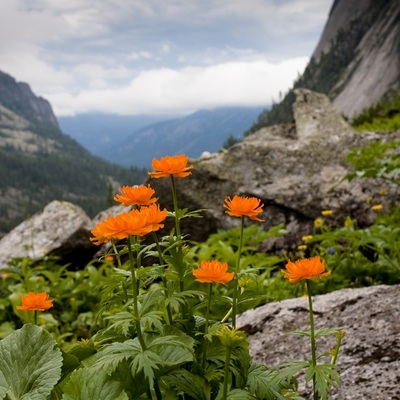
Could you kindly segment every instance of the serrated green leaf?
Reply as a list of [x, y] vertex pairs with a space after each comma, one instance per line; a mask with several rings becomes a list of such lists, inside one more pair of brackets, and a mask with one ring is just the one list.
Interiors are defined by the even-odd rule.
[[322, 364], [314, 366], [310, 365], [306, 372], [306, 381], [310, 381], [314, 375], [315, 377], [315, 389], [319, 395], [322, 400], [326, 400], [331, 386], [335, 385], [339, 386], [341, 384], [341, 380], [335, 366], [331, 364]]
[[128, 400], [128, 397], [123, 390], [121, 383], [112, 379], [104, 370], [100, 370], [97, 368], [81, 368], [73, 372], [69, 381], [65, 388], [64, 394], [61, 400], [82, 400], [97, 399]]
[[138, 353], [132, 361], [130, 367], [131, 365], [131, 372], [133, 376], [143, 371], [145, 376], [149, 382], [151, 389], [154, 386], [155, 370], [158, 370], [160, 365], [162, 364], [162, 360], [159, 355], [149, 350], [145, 350], [144, 352]]
[[279, 400], [283, 400], [286, 398], [280, 394], [280, 388], [276, 381], [277, 371], [269, 369], [265, 366], [261, 364], [253, 363], [250, 368], [247, 379], [247, 386], [249, 387], [249, 391], [258, 398], [269, 398]]
[[258, 399], [252, 395], [248, 392], [240, 389], [235, 389], [230, 391], [229, 391], [227, 395], [227, 400], [253, 400]]
[[211, 390], [205, 379], [186, 370], [181, 369], [183, 370], [175, 371], [163, 377], [163, 381], [166, 383], [169, 388], [173, 388], [176, 396], [177, 393], [182, 393], [189, 396], [195, 400], [210, 400]]
[[20, 329], [8, 336], [0, 342], [0, 398], [2, 399], [6, 396], [11, 399], [30, 400], [46, 400], [59, 379], [61, 375], [61, 369], [63, 360], [61, 352], [52, 336], [45, 330], [35, 325], [27, 324]]

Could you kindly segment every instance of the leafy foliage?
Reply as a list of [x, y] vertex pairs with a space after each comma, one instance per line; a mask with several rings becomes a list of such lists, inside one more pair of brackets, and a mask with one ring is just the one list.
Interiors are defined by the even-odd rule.
[[51, 391], [61, 376], [62, 356], [55, 341], [48, 332], [34, 325], [26, 324], [21, 329], [16, 331], [4, 339], [0, 343], [0, 357], [2, 361], [0, 365], [0, 399], [15, 399], [46, 400], [50, 394]]

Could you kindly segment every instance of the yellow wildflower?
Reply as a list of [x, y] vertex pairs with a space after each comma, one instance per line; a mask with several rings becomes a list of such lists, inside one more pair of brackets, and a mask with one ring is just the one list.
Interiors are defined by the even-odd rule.
[[321, 211], [322, 216], [331, 216], [333, 213], [333, 211], [329, 209], [327, 210], [325, 210]]
[[313, 237], [313, 235], [305, 235], [307, 236], [302, 236], [302, 241], [306, 242], [312, 239]]
[[324, 220], [321, 218], [316, 218], [314, 221], [314, 227], [319, 227], [323, 225], [324, 224]]

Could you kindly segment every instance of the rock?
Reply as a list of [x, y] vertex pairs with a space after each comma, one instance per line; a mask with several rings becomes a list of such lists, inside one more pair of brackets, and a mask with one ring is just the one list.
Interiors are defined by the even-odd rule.
[[[342, 327], [346, 332], [338, 359], [342, 383], [341, 387], [334, 389], [328, 397], [332, 400], [349, 400], [372, 399], [377, 400], [400, 399], [400, 285], [389, 286], [382, 285], [357, 289], [343, 289], [324, 295], [314, 296], [313, 301], [314, 316], [316, 328], [329, 328]], [[247, 332], [251, 353], [255, 360], [263, 363], [270, 367], [274, 367], [285, 361], [310, 359], [310, 338], [289, 334], [293, 331], [309, 331], [308, 298], [296, 298], [268, 304], [241, 314], [237, 320], [237, 327]], [[317, 339], [317, 354], [321, 354], [335, 345], [335, 338], [330, 335]]]
[[[328, 222], [333, 226], [342, 225], [347, 215], [356, 220], [359, 227], [369, 226], [377, 216], [368, 201], [371, 197], [374, 203], [383, 203], [383, 212], [394, 205], [400, 188], [377, 179], [341, 181], [351, 169], [344, 161], [344, 157], [351, 149], [375, 140], [400, 139], [400, 131], [384, 134], [369, 132], [356, 132], [337, 114], [326, 96], [303, 89], [296, 91], [297, 99], [294, 108], [295, 120], [294, 124], [278, 125], [262, 129], [248, 136], [244, 140], [225, 151], [195, 161], [192, 175], [184, 179], [175, 179], [180, 207], [186, 207], [191, 210], [199, 208], [206, 209], [203, 219], [183, 221], [182, 231], [189, 234], [192, 240], [204, 240], [218, 228], [229, 228], [239, 223], [240, 219], [227, 216], [223, 207], [224, 198], [235, 194], [260, 198], [265, 206], [265, 211], [261, 216], [265, 221], [265, 229], [278, 224], [284, 223], [289, 234], [274, 244], [272, 251], [289, 251], [297, 246], [302, 236], [312, 233], [314, 220], [321, 215], [321, 210], [332, 209], [333, 213]], [[171, 187], [168, 179], [152, 179], [148, 181], [155, 190], [161, 204], [172, 211]], [[379, 194], [382, 187], [387, 189], [387, 195]]]
[[74, 268], [84, 266], [91, 260], [97, 249], [89, 240], [91, 230], [93, 225], [91, 220], [81, 208], [68, 202], [54, 201], [47, 205], [44, 209], [19, 225], [3, 237], [0, 241], [0, 268], [4, 267], [11, 258], [27, 257], [35, 261], [49, 255], [60, 257], [63, 263], [73, 263]]

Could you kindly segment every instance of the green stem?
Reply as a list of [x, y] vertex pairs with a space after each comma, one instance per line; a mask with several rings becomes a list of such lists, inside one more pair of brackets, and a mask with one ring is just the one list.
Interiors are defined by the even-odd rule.
[[114, 252], [115, 256], [117, 260], [118, 268], [121, 268], [121, 262], [119, 252], [118, 252], [116, 247], [115, 242], [114, 240], [111, 240], [111, 242]]
[[[205, 326], [204, 335], [207, 335], [208, 331], [209, 323], [209, 317], [211, 304], [212, 290], [212, 283], [210, 283], [208, 287], [208, 297], [206, 314], [205, 319]], [[203, 368], [205, 367], [206, 355], [207, 340], [204, 336], [203, 356]]]
[[[173, 175], [170, 175], [171, 179], [172, 191], [175, 219], [175, 227], [177, 240], [181, 240], [180, 219], [178, 216], [179, 212], [176, 189], [174, 177]], [[177, 249], [178, 253], [178, 261], [179, 265], [177, 266], [178, 270], [179, 280], [179, 288], [180, 292], [184, 292], [184, 277], [185, 273], [184, 269], [183, 258], [182, 245], [179, 245]], [[185, 318], [186, 312], [186, 306], [184, 303], [182, 306], [182, 317]]]
[[224, 374], [223, 393], [222, 400], [227, 400], [228, 386], [230, 375], [230, 364], [231, 352], [231, 348], [229, 347], [226, 348], [225, 365]]
[[37, 310], [34, 310], [34, 324], [37, 325], [37, 317], [38, 313]]
[[[154, 231], [153, 233], [152, 231], [154, 241], [156, 245], [157, 250], [160, 263], [160, 267], [161, 266], [165, 264], [161, 248], [159, 244], [158, 238]], [[171, 325], [173, 321], [171, 309], [169, 304], [166, 305], [167, 318], [168, 324]], [[163, 285], [164, 287], [165, 297], [168, 298], [169, 296], [166, 277], [165, 274], [165, 270], [162, 276]]]
[[175, 217], [175, 222], [176, 236], [179, 237], [181, 236], [180, 226], [179, 219], [177, 215], [178, 210], [179, 210], [178, 206], [176, 190], [175, 182], [174, 177], [172, 174], [171, 177], [172, 193], [174, 209]]
[[[132, 289], [133, 293], [133, 309], [135, 320], [135, 324], [138, 338], [141, 345], [143, 351], [145, 351], [147, 347], [146, 346], [143, 335], [141, 329], [139, 312], [138, 307], [138, 287], [136, 275], [135, 265], [133, 257], [131, 236], [129, 236], [128, 241], [128, 251], [131, 270]], [[140, 260], [139, 255], [137, 258], [138, 267], [139, 266]]]
[[[311, 348], [312, 364], [315, 369], [316, 366], [316, 344], [315, 335], [314, 318], [312, 304], [311, 284], [310, 280], [306, 280], [308, 299], [309, 306], [310, 324], [310, 332]], [[314, 400], [318, 400], [318, 394], [315, 389], [316, 385], [316, 381], [315, 372], [313, 375], [313, 396]]]
[[244, 216], [242, 216], [241, 219], [241, 226], [239, 243], [239, 247], [237, 253], [234, 282], [233, 292], [232, 305], [232, 328], [236, 328], [237, 305], [238, 299], [238, 274], [240, 271], [240, 261], [242, 249], [243, 242], [244, 222]]
[[335, 334], [336, 338], [336, 345], [334, 351], [334, 353], [331, 360], [331, 365], [336, 365], [336, 363], [340, 348], [342, 339], [345, 335], [345, 333], [344, 331], [340, 331]]

